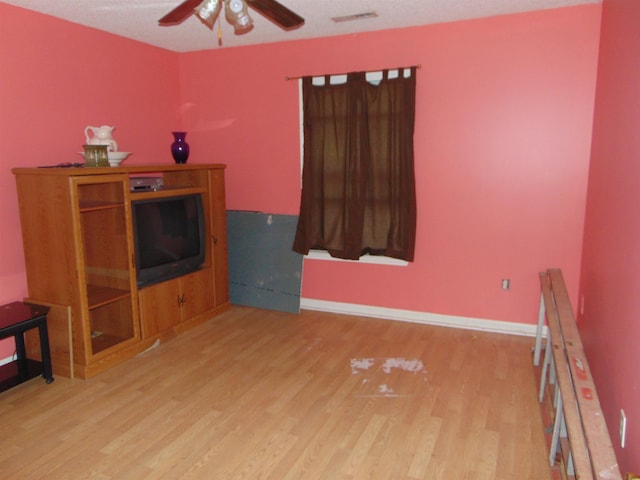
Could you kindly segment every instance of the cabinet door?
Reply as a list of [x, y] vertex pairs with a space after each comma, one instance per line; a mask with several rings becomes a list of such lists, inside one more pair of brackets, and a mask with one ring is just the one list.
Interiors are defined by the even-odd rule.
[[182, 319], [187, 320], [201, 313], [214, 307], [213, 282], [212, 273], [210, 268], [203, 268], [203, 269], [188, 275], [181, 277], [182, 299], [183, 299], [182, 308]]
[[211, 232], [213, 275], [215, 279], [214, 289], [215, 293], [215, 305], [219, 306], [229, 301], [228, 274], [228, 265], [227, 261], [228, 251], [227, 241], [226, 222], [225, 189], [224, 170], [211, 170], [209, 173], [210, 177], [209, 196], [210, 197], [209, 220]]
[[139, 290], [138, 295], [140, 307], [141, 329], [143, 338], [147, 338], [172, 327], [181, 321], [181, 296], [180, 279], [177, 278], [146, 287]]
[[93, 177], [84, 176], [72, 178], [73, 192], [76, 207], [73, 211], [76, 218], [75, 224], [78, 232], [77, 264], [80, 280], [81, 313], [74, 311], [74, 317], [82, 319], [78, 329], [83, 334], [84, 358], [85, 362], [91, 363], [94, 355], [100, 354], [117, 346], [121, 347], [134, 342], [139, 338], [135, 273], [132, 261], [132, 238], [130, 213], [128, 207], [128, 190], [127, 177], [123, 175], [104, 175]]

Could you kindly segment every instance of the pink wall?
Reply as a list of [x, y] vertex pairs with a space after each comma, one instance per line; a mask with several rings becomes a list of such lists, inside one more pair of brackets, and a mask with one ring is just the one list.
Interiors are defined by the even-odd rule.
[[[133, 151], [132, 163], [169, 162], [170, 130], [185, 126], [192, 149], [191, 162], [227, 162], [228, 208], [297, 214], [299, 197], [298, 84], [283, 77], [419, 64], [415, 146], [419, 207], [418, 243], [415, 263], [405, 268], [308, 261], [305, 265], [303, 295], [310, 298], [509, 321], [533, 323], [538, 305], [537, 272], [548, 267], [562, 267], [573, 299], [577, 303], [601, 11], [599, 4], [401, 30], [243, 48], [229, 48], [179, 55], [0, 3], [0, 133], [0, 222], [4, 248], [0, 250], [0, 304], [19, 299], [27, 294], [15, 188], [10, 168], [77, 160], [86, 124], [114, 124], [121, 149]], [[605, 0], [602, 46], [581, 289], [585, 299], [585, 315], [579, 315], [591, 363], [610, 428], [615, 437], [619, 408], [624, 408], [629, 419], [629, 447], [617, 451], [624, 470], [640, 470], [638, 384], [634, 358], [640, 312], [638, 254], [640, 226], [629, 206], [640, 204], [638, 185], [640, 144], [637, 133], [640, 75], [639, 2], [632, 0]], [[511, 292], [500, 291], [501, 278], [512, 279]], [[13, 346], [0, 343], [0, 359], [11, 353]]]
[[[244, 48], [230, 48], [178, 55], [0, 3], [0, 27], [3, 33], [2, 65], [7, 65], [0, 80], [3, 105], [1, 119], [4, 172], [0, 172], [4, 214], [1, 221], [7, 232], [0, 273], [4, 302], [26, 295], [15, 191], [10, 168], [17, 165], [41, 165], [77, 159], [85, 124], [114, 124], [121, 149], [135, 152], [129, 162], [168, 161], [169, 132], [183, 122], [192, 148], [191, 162], [214, 161], [228, 163], [228, 208], [296, 214], [299, 198], [298, 83], [283, 79], [289, 76], [419, 64], [415, 145], [419, 208], [417, 261], [405, 268], [308, 261], [304, 269], [303, 296], [310, 298], [517, 322], [534, 322], [538, 299], [537, 272], [550, 266], [563, 267], [573, 294], [577, 289], [595, 80], [600, 7], [593, 5], [400, 30]], [[511, 292], [500, 290], [501, 278], [512, 279]]]
[[[640, 37], [637, 32], [640, 21], [640, 3], [635, 0], [605, 0], [603, 8], [602, 33], [598, 74], [593, 143], [584, 243], [584, 253], [580, 294], [584, 297], [584, 313], [578, 315], [583, 338], [611, 436], [617, 448], [617, 456], [623, 471], [640, 472], [640, 374], [638, 368], [638, 344], [640, 340], [640, 185], [640, 110]], [[628, 422], [626, 449], [619, 448], [618, 435], [620, 409], [624, 409]]]
[[[171, 129], [181, 128], [179, 101], [178, 55], [108, 34], [0, 3], [0, 30], [2, 38], [0, 49], [0, 152], [0, 229], [3, 237], [0, 252], [0, 304], [22, 299], [27, 293], [15, 183], [11, 171], [13, 167], [46, 165], [82, 160], [77, 154], [85, 141], [83, 131], [86, 125], [116, 125], [115, 136], [121, 150], [135, 152], [126, 162], [173, 162], [167, 149], [172, 140]], [[0, 360], [13, 353], [13, 342], [0, 342]]]
[[[170, 131], [183, 126], [189, 131], [193, 162], [215, 161], [228, 163], [228, 208], [297, 214], [299, 189], [298, 101], [297, 84], [283, 77], [419, 64], [416, 134], [416, 162], [419, 202], [417, 262], [406, 268], [321, 262], [305, 262], [304, 297], [516, 322], [534, 321], [538, 298], [537, 272], [550, 266], [563, 268], [573, 300], [578, 304], [578, 284], [601, 8], [593, 5], [395, 31], [178, 55], [0, 3], [0, 29], [2, 33], [0, 89], [0, 221], [4, 248], [0, 250], [0, 304], [22, 298], [27, 293], [12, 167], [74, 161], [83, 141], [82, 130], [88, 124], [114, 124], [121, 149], [135, 152], [128, 163], [169, 162]], [[640, 222], [635, 219], [640, 193], [636, 180], [640, 178], [637, 106], [640, 102], [640, 42], [636, 27], [640, 19], [640, 4], [633, 0], [605, 0], [580, 295], [584, 297], [584, 314], [577, 310], [590, 362], [612, 436], [616, 441], [619, 410], [623, 407], [629, 420], [627, 448], [616, 450], [623, 471], [640, 471], [640, 412], [635, 341], [640, 337], [640, 297], [635, 289], [640, 288]], [[512, 279], [512, 291], [500, 291], [500, 278]], [[0, 359], [12, 353], [13, 345], [0, 343]]]
[[[415, 143], [419, 217], [415, 262], [406, 268], [312, 261], [304, 263], [303, 296], [308, 298], [498, 320], [534, 323], [539, 300], [538, 271], [557, 266], [564, 270], [573, 299], [577, 297], [596, 73], [600, 12], [600, 5], [592, 5], [393, 31], [185, 54], [181, 56], [181, 79], [186, 129], [190, 131], [192, 148], [228, 165], [228, 208], [297, 215], [299, 200], [299, 166], [298, 87], [296, 81], [285, 81], [286, 76], [343, 72], [419, 64]], [[505, 293], [500, 287], [502, 278], [511, 278], [511, 290]]]

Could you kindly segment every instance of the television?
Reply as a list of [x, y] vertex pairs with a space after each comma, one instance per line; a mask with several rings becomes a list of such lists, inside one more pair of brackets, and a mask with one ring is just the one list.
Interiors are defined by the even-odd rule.
[[198, 270], [205, 261], [205, 225], [202, 200], [200, 193], [132, 201], [132, 214], [137, 281], [139, 287], [153, 284]]

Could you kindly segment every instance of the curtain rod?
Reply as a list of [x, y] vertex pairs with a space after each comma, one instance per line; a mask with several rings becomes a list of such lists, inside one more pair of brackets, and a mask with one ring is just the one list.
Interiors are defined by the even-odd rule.
[[[415, 68], [419, 69], [423, 67], [419, 64], [418, 65], [414, 65], [403, 67], [399, 67], [383, 69], [368, 71], [364, 73], [369, 73], [376, 72], [384, 70], [401, 70], [407, 68]], [[284, 81], [294, 80], [298, 80], [305, 77], [306, 76], [286, 76]], [[332, 73], [334, 74], [330, 74], [330, 76], [342, 75], [346, 75], [348, 73]], [[323, 75], [312, 75], [315, 76], [325, 76]]]

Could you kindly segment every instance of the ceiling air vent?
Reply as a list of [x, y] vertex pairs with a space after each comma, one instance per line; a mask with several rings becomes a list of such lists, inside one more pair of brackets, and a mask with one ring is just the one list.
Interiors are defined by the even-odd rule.
[[355, 14], [349, 15], [336, 17], [332, 17], [331, 20], [337, 23], [351, 21], [373, 18], [378, 16], [375, 11], [366, 12]]

